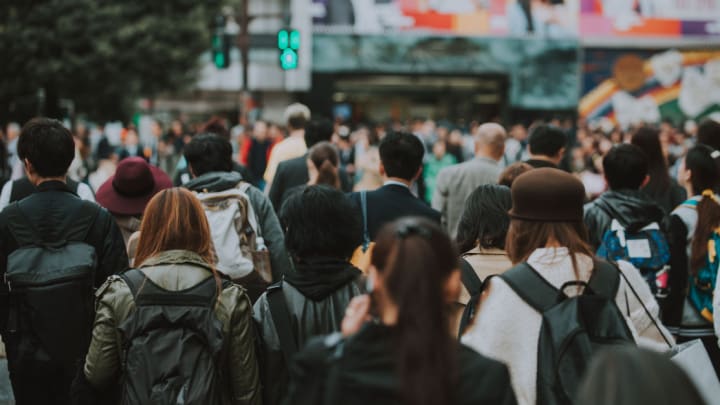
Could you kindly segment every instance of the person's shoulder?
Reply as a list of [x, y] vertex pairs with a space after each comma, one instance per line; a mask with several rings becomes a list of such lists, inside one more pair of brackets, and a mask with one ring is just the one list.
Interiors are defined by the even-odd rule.
[[508, 367], [499, 361], [486, 357], [461, 343], [459, 346], [459, 371], [461, 384], [460, 391], [470, 390], [467, 394], [476, 398], [481, 397], [486, 399], [504, 397], [507, 392], [511, 390], [511, 382]]

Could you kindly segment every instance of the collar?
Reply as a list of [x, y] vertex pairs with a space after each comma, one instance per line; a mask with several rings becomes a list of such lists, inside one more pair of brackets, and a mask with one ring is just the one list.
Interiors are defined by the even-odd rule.
[[183, 250], [167, 250], [147, 259], [139, 268], [143, 268], [153, 266], [169, 264], [193, 264], [211, 270], [212, 266], [205, 261], [201, 256], [194, 252]]
[[400, 186], [409, 190], [411, 188], [406, 184], [398, 181], [390, 180], [386, 180], [383, 185], [386, 186]]
[[60, 181], [56, 180], [52, 180], [48, 181], [45, 181], [41, 183], [36, 187], [39, 192], [52, 191], [65, 191], [70, 192], [70, 191], [66, 184]]
[[486, 162], [495, 165], [499, 165], [499, 163], [498, 161], [486, 156], [476, 156], [474, 160]]

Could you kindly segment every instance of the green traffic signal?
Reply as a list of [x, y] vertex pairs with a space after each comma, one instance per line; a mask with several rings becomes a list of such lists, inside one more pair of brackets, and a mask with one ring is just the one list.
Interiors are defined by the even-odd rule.
[[280, 55], [280, 65], [283, 70], [288, 70], [297, 69], [298, 65], [298, 55], [296, 51], [288, 48], [283, 50]]
[[300, 47], [300, 35], [299, 31], [295, 30], [292, 30], [289, 35], [289, 47], [294, 50], [298, 50]]
[[283, 50], [287, 49], [289, 46], [290, 41], [289, 36], [289, 34], [287, 30], [281, 30], [278, 32], [277, 39], [277, 43], [278, 49]]
[[213, 62], [218, 69], [224, 69], [229, 67], [230, 63], [230, 40], [225, 34], [219, 33], [212, 36], [212, 58]]

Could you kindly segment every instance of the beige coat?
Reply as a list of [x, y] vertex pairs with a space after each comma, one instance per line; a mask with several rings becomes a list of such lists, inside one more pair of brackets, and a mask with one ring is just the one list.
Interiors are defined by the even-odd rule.
[[[496, 278], [491, 281], [489, 291], [483, 297], [474, 324], [462, 338], [462, 342], [484, 355], [503, 362], [509, 367], [512, 383], [519, 405], [534, 405], [536, 401], [537, 347], [542, 319], [542, 315], [524, 302], [501, 278]], [[622, 277], [615, 302], [621, 310], [631, 331], [640, 345], [661, 350], [668, 348], [658, 330]], [[571, 258], [566, 248], [552, 248], [548, 249], [538, 249], [528, 258], [528, 263], [553, 286], [560, 288], [564, 282], [575, 279]], [[660, 322], [658, 317], [659, 307], [648, 286], [638, 270], [628, 262], [619, 262], [620, 269], [630, 282], [644, 304], [654, 317], [662, 332], [672, 342], [673, 338]], [[589, 256], [580, 255], [576, 257], [581, 280], [586, 281], [591, 277], [593, 262]], [[566, 294], [572, 294], [572, 289], [566, 289]]]

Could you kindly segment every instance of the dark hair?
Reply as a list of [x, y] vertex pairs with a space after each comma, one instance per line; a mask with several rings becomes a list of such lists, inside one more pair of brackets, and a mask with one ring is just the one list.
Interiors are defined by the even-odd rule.
[[330, 142], [320, 142], [312, 147], [308, 153], [308, 157], [318, 171], [317, 184], [324, 184], [339, 189], [340, 187], [340, 181], [338, 172], [339, 158], [336, 148]]
[[386, 174], [390, 177], [397, 177], [408, 181], [413, 179], [422, 165], [425, 149], [421, 141], [415, 135], [401, 132], [395, 132], [387, 135], [381, 142], [379, 146], [380, 159], [385, 169]]
[[648, 159], [643, 150], [634, 145], [628, 144], [623, 144], [612, 147], [603, 160], [603, 168], [605, 177], [611, 190], [616, 190], [627, 189], [636, 190], [640, 188], [648, 173]]
[[397, 306], [398, 318], [393, 337], [394, 351], [396, 358], [396, 369], [399, 374], [401, 403], [411, 405], [452, 404], [457, 376], [456, 353], [458, 343], [449, 332], [449, 305], [443, 287], [448, 279], [458, 268], [458, 257], [456, 249], [450, 239], [439, 226], [425, 219], [409, 217], [401, 219], [384, 226], [378, 234], [372, 255], [371, 262], [383, 279], [390, 300]]
[[504, 249], [506, 236], [510, 221], [508, 212], [512, 206], [511, 192], [507, 186], [487, 184], [480, 186], [472, 192], [466, 201], [465, 208], [458, 226], [457, 241], [459, 251], [463, 253], [467, 252], [478, 246], [482, 248], [493, 248]]
[[324, 185], [308, 186], [304, 191], [291, 195], [283, 205], [280, 214], [280, 219], [285, 230], [285, 242], [287, 250], [298, 260], [308, 257], [314, 257], [318, 256], [349, 259], [361, 241], [361, 227], [359, 214], [349, 198], [339, 190]]
[[29, 160], [37, 174], [42, 177], [65, 177], [69, 167], [75, 156], [75, 144], [74, 139], [70, 131], [62, 125], [60, 121], [48, 118], [34, 118], [24, 125], [20, 134], [17, 146], [18, 155], [21, 160]]
[[503, 170], [498, 180], [498, 183], [509, 188], [511, 187], [514, 180], [522, 174], [533, 169], [532, 165], [522, 162], [516, 162]]
[[566, 147], [568, 141], [566, 135], [561, 128], [547, 124], [541, 124], [534, 127], [529, 135], [528, 142], [529, 150], [531, 154], [551, 157], [554, 157], [558, 155], [562, 149]]
[[576, 258], [577, 253], [592, 257], [594, 253], [588, 243], [588, 234], [586, 226], [582, 221], [576, 222], [541, 222], [512, 219], [508, 230], [505, 246], [507, 255], [513, 264], [517, 264], [526, 261], [534, 251], [547, 245], [548, 240], [556, 240], [559, 245], [568, 249], [576, 277], [579, 277]]
[[631, 143], [643, 150], [648, 160], [648, 173], [650, 177], [650, 181], [645, 188], [650, 194], [655, 195], [663, 192], [667, 190], [671, 183], [666, 160], [662, 150], [658, 130], [648, 127], [642, 127], [632, 136]]
[[716, 150], [720, 150], [720, 122], [708, 118], [702, 121], [698, 127], [697, 134], [697, 143], [707, 145]]
[[664, 405], [687, 404], [706, 404], [696, 387], [684, 371], [670, 359], [662, 354], [640, 349], [634, 346], [617, 346], [601, 352], [592, 360], [579, 388], [577, 402], [586, 405], [626, 405], [645, 404]]
[[190, 168], [195, 176], [200, 176], [206, 173], [213, 172], [229, 172], [233, 170], [232, 155], [232, 146], [227, 140], [215, 134], [201, 134], [193, 137], [191, 141], [184, 147], [184, 155]]
[[309, 121], [305, 127], [305, 133], [304, 137], [307, 148], [311, 148], [315, 145], [321, 142], [329, 142], [331, 139], [334, 132], [334, 127], [332, 121], [325, 119], [318, 119], [316, 120]]
[[694, 195], [703, 194], [696, 207], [698, 219], [691, 244], [690, 267], [690, 273], [695, 274], [706, 265], [708, 250], [708, 240], [714, 229], [720, 226], [720, 203], [714, 197], [720, 185], [720, 160], [713, 157], [714, 152], [710, 146], [701, 144], [690, 149], [686, 156], [685, 166], [691, 173], [691, 183]]

